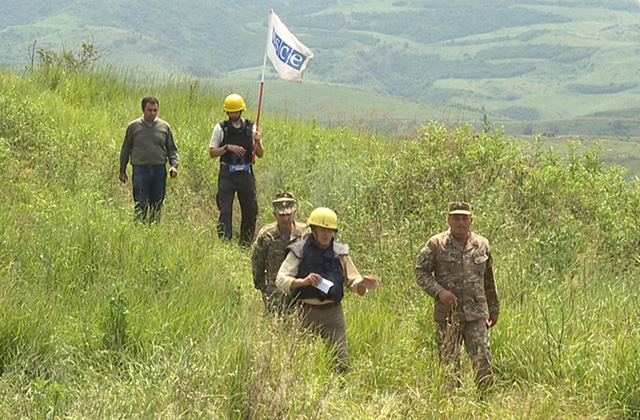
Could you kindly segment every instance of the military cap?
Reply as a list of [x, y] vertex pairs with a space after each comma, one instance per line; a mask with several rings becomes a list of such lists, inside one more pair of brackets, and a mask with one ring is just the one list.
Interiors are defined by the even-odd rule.
[[453, 202], [449, 204], [449, 210], [448, 214], [451, 215], [470, 215], [472, 214], [471, 210], [472, 210], [471, 206], [469, 203], [463, 202], [457, 201], [459, 202]]
[[284, 215], [292, 214], [296, 207], [296, 202], [295, 198], [293, 194], [288, 192], [282, 192], [277, 194], [272, 201], [274, 207], [274, 211], [279, 214]]

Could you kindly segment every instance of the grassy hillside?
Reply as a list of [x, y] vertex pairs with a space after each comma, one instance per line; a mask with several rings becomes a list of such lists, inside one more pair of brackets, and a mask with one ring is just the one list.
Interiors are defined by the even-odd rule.
[[[339, 239], [351, 245], [353, 258], [362, 272], [380, 275], [382, 288], [362, 298], [352, 294], [344, 298], [352, 369], [340, 377], [332, 372], [329, 354], [317, 339], [297, 333], [292, 320], [277, 323], [263, 316], [259, 294], [253, 289], [248, 250], [217, 240], [215, 224], [216, 163], [206, 155], [212, 125], [223, 117], [217, 90], [186, 79], [160, 83], [123, 70], [75, 74], [52, 68], [24, 76], [0, 72], [0, 186], [3, 192], [0, 211], [0, 418], [342, 418], [346, 419], [503, 418], [582, 419], [637, 418], [640, 414], [640, 298], [637, 287], [640, 227], [640, 184], [625, 181], [623, 169], [604, 166], [597, 149], [569, 149], [566, 157], [539, 146], [519, 145], [489, 123], [480, 132], [464, 125], [425, 124], [410, 137], [387, 137], [265, 113], [261, 123], [267, 153], [256, 165], [260, 207], [259, 226], [270, 221], [269, 197], [285, 187], [300, 197], [299, 214], [302, 221], [316, 205], [334, 207], [340, 219]], [[468, 358], [463, 356], [464, 382], [460, 389], [446, 392], [438, 364], [431, 320], [432, 300], [415, 285], [413, 269], [419, 250], [430, 235], [444, 229], [446, 202], [465, 198], [476, 206], [475, 230], [491, 240], [503, 310], [491, 336], [498, 382], [482, 399], [474, 387]], [[139, 99], [148, 93], [160, 97], [160, 116], [173, 125], [182, 162], [178, 179], [170, 180], [162, 223], [150, 227], [133, 224], [130, 187], [117, 182], [118, 152], [127, 122], [139, 115]]]
[[[293, 32], [317, 54], [305, 76], [315, 90], [292, 102], [290, 107], [302, 107], [333, 84], [343, 86], [330, 105], [361, 99], [356, 108], [372, 110], [368, 118], [389, 107], [415, 109], [417, 101], [428, 113], [432, 108], [465, 109], [464, 120], [474, 124], [477, 114], [490, 116], [493, 121], [502, 121], [510, 132], [526, 135], [544, 133], [614, 136], [640, 136], [640, 126], [635, 119], [621, 121], [620, 114], [638, 107], [638, 52], [640, 4], [635, 0], [601, 1], [549, 0], [480, 0], [472, 2], [456, 0], [340, 1], [291, 2], [246, 0], [227, 5], [210, 2], [161, 1], [149, 9], [144, 2], [113, 0], [97, 3], [86, 0], [59, 0], [48, 2], [29, 0], [25, 2], [9, 1], [0, 17], [0, 64], [22, 67], [28, 63], [28, 52], [34, 41], [46, 48], [61, 49], [92, 38], [106, 61], [162, 75], [186, 75], [210, 78], [255, 81], [260, 77], [269, 8], [274, 8]], [[374, 120], [374, 124], [389, 127], [416, 123], [404, 112], [394, 112]], [[357, 93], [360, 89], [376, 95], [373, 103]], [[611, 112], [613, 117], [590, 118], [590, 114]], [[435, 109], [425, 120], [441, 118], [441, 112]], [[276, 79], [273, 70], [269, 67], [268, 80]]]

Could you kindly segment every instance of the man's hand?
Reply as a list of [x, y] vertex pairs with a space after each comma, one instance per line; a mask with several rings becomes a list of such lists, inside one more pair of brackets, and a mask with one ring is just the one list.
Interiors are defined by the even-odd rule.
[[443, 289], [438, 293], [437, 298], [445, 305], [450, 309], [452, 309], [456, 307], [457, 303], [457, 299], [455, 295], [449, 291], [445, 289]]
[[178, 172], [177, 168], [172, 166], [171, 168], [170, 166], [169, 173], [171, 178], [175, 178], [177, 176]]
[[355, 284], [357, 293], [360, 295], [364, 295], [368, 290], [376, 290], [379, 286], [379, 278], [375, 276], [369, 276], [365, 275]]
[[490, 315], [488, 322], [487, 320], [487, 326], [490, 328], [497, 324], [498, 315]]
[[315, 273], [311, 273], [302, 279], [302, 286], [315, 286], [319, 285], [322, 281], [322, 277], [319, 274]]
[[122, 183], [126, 183], [128, 182], [128, 178], [126, 172], [119, 174], [119, 179]]
[[319, 274], [315, 273], [311, 273], [303, 278], [295, 278], [291, 284], [290, 289], [300, 288], [306, 286], [317, 286], [322, 282], [322, 278]]
[[227, 150], [233, 153], [238, 156], [244, 156], [246, 152], [246, 150], [244, 147], [237, 145], [233, 144], [229, 144], [227, 147]]

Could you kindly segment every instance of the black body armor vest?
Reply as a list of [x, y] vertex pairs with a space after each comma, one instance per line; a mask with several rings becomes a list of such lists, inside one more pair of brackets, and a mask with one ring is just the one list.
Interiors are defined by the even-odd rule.
[[320, 275], [324, 278], [334, 283], [327, 294], [313, 286], [305, 286], [291, 290], [293, 299], [303, 299], [314, 298], [323, 301], [328, 299], [334, 302], [340, 302], [343, 296], [344, 274], [344, 270], [339, 257], [344, 255], [348, 255], [349, 249], [347, 245], [332, 241], [328, 247], [323, 249], [317, 246], [312, 235], [303, 240], [299, 241], [289, 246], [288, 249], [301, 259], [298, 269], [297, 278], [303, 278], [312, 273], [316, 273]]

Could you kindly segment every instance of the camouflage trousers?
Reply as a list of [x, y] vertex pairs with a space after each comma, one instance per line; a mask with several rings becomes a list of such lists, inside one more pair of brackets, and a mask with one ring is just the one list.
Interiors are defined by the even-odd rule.
[[441, 362], [452, 378], [457, 378], [460, 367], [460, 355], [462, 343], [464, 340], [465, 347], [473, 364], [475, 372], [475, 380], [477, 385], [482, 386], [487, 385], [493, 377], [492, 360], [489, 347], [489, 339], [487, 322], [483, 320], [466, 321], [457, 319], [459, 317], [454, 317], [453, 323], [449, 319], [445, 322], [436, 322], [436, 336], [439, 348]]

